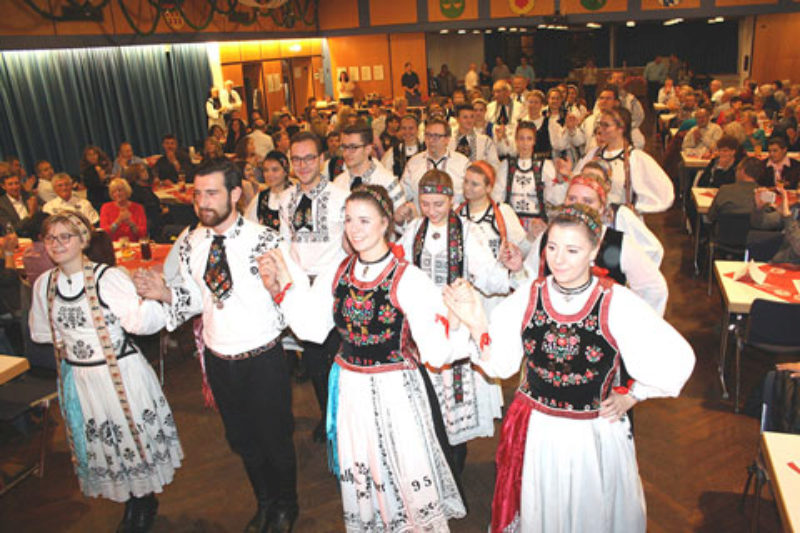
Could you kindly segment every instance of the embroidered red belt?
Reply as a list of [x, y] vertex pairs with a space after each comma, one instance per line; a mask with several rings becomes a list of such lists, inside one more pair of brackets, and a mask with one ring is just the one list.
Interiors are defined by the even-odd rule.
[[228, 355], [219, 353], [206, 346], [206, 350], [213, 355], [218, 358], [226, 360], [242, 360], [251, 358], [262, 354], [274, 348], [280, 341], [280, 337], [276, 337], [276, 338], [264, 345], [238, 354]]
[[379, 373], [402, 370], [408, 370], [416, 368], [416, 365], [410, 360], [405, 360], [402, 362], [381, 364], [379, 363], [369, 366], [361, 366], [350, 363], [345, 360], [338, 354], [335, 358], [335, 362], [345, 369], [352, 372], [372, 374], [373, 373]]
[[534, 410], [542, 412], [551, 416], [573, 419], [586, 420], [595, 419], [599, 417], [599, 410], [581, 411], [555, 408], [548, 406], [541, 402], [531, 397], [524, 392], [518, 390], [515, 395], [515, 399], [519, 399], [527, 406]]

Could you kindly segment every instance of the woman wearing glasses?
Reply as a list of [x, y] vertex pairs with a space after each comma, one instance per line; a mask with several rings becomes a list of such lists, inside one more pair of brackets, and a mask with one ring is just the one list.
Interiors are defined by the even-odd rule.
[[148, 335], [157, 332], [165, 325], [165, 312], [157, 302], [139, 299], [131, 279], [121, 270], [89, 261], [84, 254], [90, 242], [92, 227], [83, 215], [72, 212], [61, 212], [46, 219], [42, 230], [46, 251], [57, 266], [37, 278], [29, 321], [32, 339], [36, 342], [54, 344], [58, 361], [60, 401], [73, 463], [82, 492], [89, 497], [103, 497], [126, 505], [120, 531], [148, 531], [159, 506], [155, 496], [170, 482], [183, 457], [174, 419], [154, 372], [128, 334]]

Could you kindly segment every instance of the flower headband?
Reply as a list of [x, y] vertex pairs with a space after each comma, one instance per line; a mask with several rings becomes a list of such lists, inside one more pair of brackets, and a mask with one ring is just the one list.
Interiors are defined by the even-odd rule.
[[570, 182], [570, 186], [577, 184], [578, 185], [583, 185], [591, 189], [596, 192], [600, 200], [601, 204], [605, 205], [607, 200], [607, 191], [600, 182], [601, 181], [591, 176], [581, 174], [581, 175], [574, 176]]
[[361, 185], [355, 188], [352, 192], [355, 193], [366, 193], [375, 200], [384, 212], [386, 216], [391, 218], [393, 213], [391, 207], [381, 195], [373, 188]]
[[570, 218], [578, 221], [586, 225], [591, 232], [598, 238], [602, 236], [602, 224], [595, 210], [583, 204], [573, 204], [568, 206], [564, 206], [559, 209], [556, 215], [556, 221], [558, 217]]
[[419, 191], [419, 195], [426, 194], [441, 194], [449, 196], [453, 196], [454, 194], [453, 188], [449, 186], [440, 184], [426, 184], [420, 186]]

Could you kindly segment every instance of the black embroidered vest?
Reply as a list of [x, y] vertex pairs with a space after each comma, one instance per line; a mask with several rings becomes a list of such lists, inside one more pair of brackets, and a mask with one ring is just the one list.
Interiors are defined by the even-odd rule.
[[609, 394], [620, 365], [620, 357], [616, 343], [608, 330], [608, 311], [612, 294], [611, 281], [600, 278], [583, 308], [574, 315], [567, 316], [556, 313], [550, 302], [547, 278], [541, 278], [531, 285], [530, 300], [522, 324], [522, 338], [524, 354], [523, 380], [518, 390], [534, 400], [543, 411], [559, 416], [582, 418], [595, 418], [602, 402]]
[[274, 210], [269, 207], [270, 191], [268, 188], [259, 193], [257, 205], [257, 216], [258, 222], [262, 225], [278, 230], [280, 225], [279, 210]]
[[[623, 232], [614, 229], [606, 226], [605, 234], [601, 243], [596, 260], [596, 264], [593, 268], [593, 273], [599, 277], [607, 277], [622, 285], [626, 285], [627, 281], [626, 276], [621, 267], [621, 263]], [[551, 272], [546, 262], [545, 249], [547, 242], [547, 234], [545, 233], [541, 239], [540, 250], [540, 261], [539, 276], [548, 276]]]
[[347, 258], [340, 267], [333, 284], [334, 298], [334, 321], [342, 340], [339, 356], [347, 362], [355, 366], [370, 367], [403, 362], [407, 359], [414, 359], [414, 349], [406, 319], [397, 301], [396, 292], [397, 284], [402, 276], [408, 263], [393, 257], [380, 275], [373, 282], [361, 282], [352, 277], [357, 258], [353, 255]]
[[513, 207], [519, 217], [539, 217], [547, 221], [546, 208], [544, 198], [544, 183], [542, 175], [544, 163], [544, 159], [534, 154], [532, 161], [533, 178], [535, 181], [535, 188], [537, 203], [538, 213], [528, 213], [523, 211], [513, 204], [511, 197], [515, 180], [516, 171], [520, 170], [517, 157], [510, 157], [508, 160], [508, 172], [506, 181], [505, 202]]

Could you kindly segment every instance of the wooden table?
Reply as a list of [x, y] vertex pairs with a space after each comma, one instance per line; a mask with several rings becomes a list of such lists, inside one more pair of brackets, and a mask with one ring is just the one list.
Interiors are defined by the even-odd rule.
[[4, 384], [25, 372], [30, 368], [29, 362], [27, 358], [5, 355], [0, 355], [0, 385]]
[[168, 183], [165, 185], [160, 185], [153, 188], [154, 194], [158, 197], [160, 201], [167, 203], [190, 204], [193, 202], [193, 194], [194, 188], [193, 184], [185, 184], [182, 188], [180, 185]]
[[800, 469], [800, 435], [769, 432], [763, 432], [762, 437], [762, 444], [767, 465], [773, 485], [776, 489], [776, 504], [779, 510], [784, 532], [800, 531], [800, 470], [793, 469], [789, 463]]
[[[731, 332], [738, 336], [744, 324], [744, 318], [750, 313], [750, 309], [754, 300], [761, 299], [779, 302], [786, 302], [786, 300], [767, 292], [755, 288], [724, 275], [735, 272], [747, 264], [743, 261], [732, 261], [716, 260], [714, 264], [714, 271], [719, 287], [725, 310], [723, 317], [720, 344], [720, 352], [718, 368], [719, 377], [722, 388], [722, 397], [725, 399], [730, 398], [725, 378], [728, 338]], [[738, 414], [739, 404], [739, 378], [741, 353], [737, 342], [735, 357], [735, 371], [737, 376], [734, 394], [734, 409]], [[762, 261], [753, 263], [758, 266], [763, 265]]]
[[117, 240], [114, 244], [115, 255], [117, 262], [117, 266], [124, 267], [131, 272], [140, 268], [153, 268], [157, 270], [161, 269], [166, 258], [172, 246], [169, 244], [160, 244], [152, 243], [150, 244], [152, 256], [150, 260], [143, 260], [141, 253], [141, 245], [137, 242], [131, 243], [127, 246], [125, 246]]

